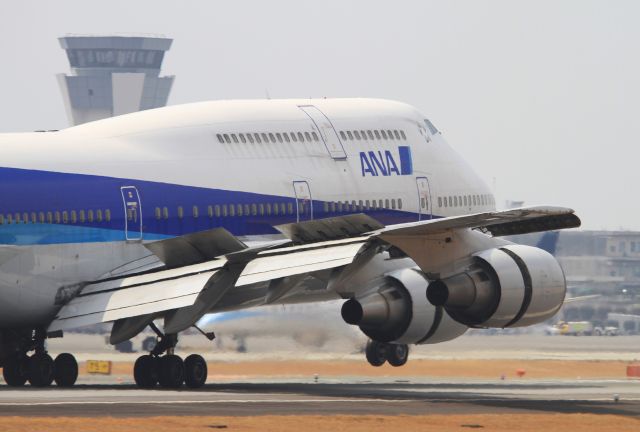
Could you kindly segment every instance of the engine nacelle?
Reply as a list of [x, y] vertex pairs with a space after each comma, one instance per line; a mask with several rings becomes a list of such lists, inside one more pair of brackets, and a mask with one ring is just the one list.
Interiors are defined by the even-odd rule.
[[566, 283], [563, 271], [555, 258], [544, 250], [530, 246], [518, 245], [510, 245], [491, 249], [474, 254], [474, 263], [463, 272], [435, 281], [429, 285], [427, 292], [428, 299], [433, 305], [443, 306], [456, 321], [472, 327], [519, 327], [540, 323], [553, 316], [563, 304], [566, 292]]
[[361, 297], [353, 298], [345, 302], [342, 308], [342, 317], [347, 323], [358, 326], [364, 334], [376, 341], [403, 344], [416, 344], [437, 343], [453, 339], [463, 334], [469, 328], [455, 321], [440, 307], [434, 306], [428, 302], [425, 294], [429, 283], [424, 274], [417, 268], [407, 268], [386, 274], [384, 277], [374, 282], [372, 288], [368, 290]]

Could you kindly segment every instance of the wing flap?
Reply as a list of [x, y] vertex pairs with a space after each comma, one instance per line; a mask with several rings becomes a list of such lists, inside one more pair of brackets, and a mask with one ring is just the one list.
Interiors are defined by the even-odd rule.
[[61, 308], [53, 322], [49, 326], [48, 331], [64, 330], [70, 328], [160, 312], [192, 305], [200, 292], [224, 264], [225, 260], [216, 261], [172, 270], [167, 270], [129, 277], [117, 278], [96, 282], [88, 285], [74, 298]]

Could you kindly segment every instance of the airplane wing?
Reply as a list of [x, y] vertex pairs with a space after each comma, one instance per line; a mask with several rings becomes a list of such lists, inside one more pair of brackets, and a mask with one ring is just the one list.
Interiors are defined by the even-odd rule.
[[[150, 322], [161, 313], [165, 318], [165, 330], [173, 332], [181, 331], [191, 326], [228, 294], [247, 288], [243, 301], [235, 306], [239, 309], [280, 300], [295, 289], [309, 274], [327, 279], [327, 289], [338, 286], [352, 268], [357, 268], [378, 252], [394, 247], [403, 251], [418, 264], [425, 273], [439, 270], [447, 263], [494, 245], [492, 237], [580, 226], [580, 221], [571, 209], [554, 207], [532, 207], [519, 209], [421, 221], [413, 223], [385, 226], [363, 214], [301, 222], [276, 227], [289, 241], [268, 243], [258, 247], [249, 248], [222, 228], [153, 243], [146, 246], [167, 264], [164, 269], [88, 283], [75, 298], [62, 307], [48, 328], [49, 332], [102, 322], [116, 321], [122, 323], [139, 316]], [[265, 283], [267, 291], [248, 288]], [[332, 270], [340, 270], [338, 277]]]

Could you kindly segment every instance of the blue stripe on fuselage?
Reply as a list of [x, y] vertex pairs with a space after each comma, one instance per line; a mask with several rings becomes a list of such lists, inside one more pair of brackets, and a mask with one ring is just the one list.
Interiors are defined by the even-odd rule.
[[[0, 244], [20, 245], [125, 241], [125, 214], [120, 188], [124, 186], [135, 186], [140, 194], [143, 219], [144, 240], [153, 240], [177, 236], [222, 226], [236, 236], [260, 235], [278, 233], [272, 226], [296, 221], [296, 214], [260, 215], [259, 206], [269, 204], [296, 208], [296, 198], [171, 184], [166, 183], [88, 175], [8, 168], [0, 168], [0, 214], [5, 216], [4, 224], [0, 226]], [[384, 224], [403, 223], [417, 220], [417, 214], [397, 210], [377, 209], [366, 212]], [[208, 206], [249, 204], [250, 215], [209, 217]], [[70, 212], [103, 210], [110, 209], [111, 219], [89, 222], [71, 221]], [[45, 223], [31, 223], [32, 213], [39, 222], [39, 212], [64, 212], [70, 215], [67, 224]], [[322, 218], [354, 213], [358, 211], [325, 212], [325, 202], [313, 200], [314, 218]], [[20, 213], [21, 223], [7, 224], [6, 215]], [[156, 218], [156, 209], [166, 207], [169, 212], [169, 219]], [[185, 215], [180, 219], [176, 213], [180, 205]], [[198, 207], [199, 217], [194, 217], [193, 210], [194, 206]], [[27, 213], [30, 223], [24, 223], [22, 216]], [[252, 204], [256, 204], [257, 214], [252, 214]]]

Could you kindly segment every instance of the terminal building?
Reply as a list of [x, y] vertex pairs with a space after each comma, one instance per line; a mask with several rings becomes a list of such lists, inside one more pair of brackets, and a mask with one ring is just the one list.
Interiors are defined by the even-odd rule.
[[172, 39], [159, 37], [119, 36], [67, 36], [59, 38], [60, 45], [66, 52], [71, 70], [71, 74], [58, 74], [57, 77], [63, 97], [68, 118], [71, 125], [75, 125], [132, 112], [166, 106], [175, 76], [159, 76], [165, 53], [171, 47]]

